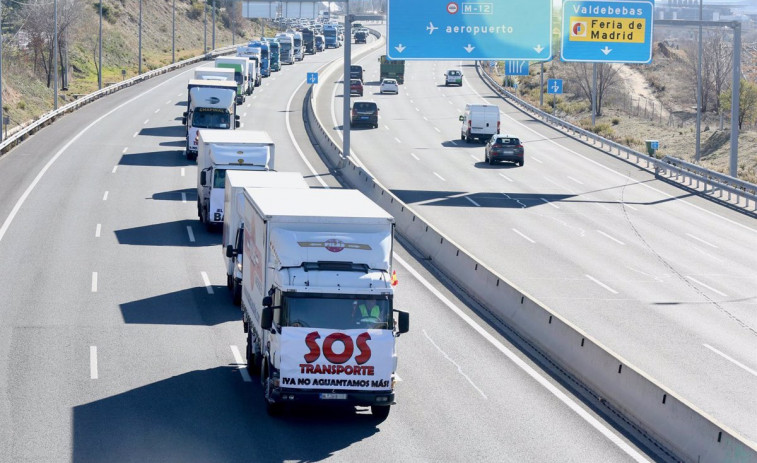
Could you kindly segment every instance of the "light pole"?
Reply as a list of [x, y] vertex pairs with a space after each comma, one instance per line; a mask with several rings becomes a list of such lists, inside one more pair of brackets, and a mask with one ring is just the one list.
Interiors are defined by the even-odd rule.
[[215, 50], [215, 28], [216, 24], [215, 15], [215, 0], [212, 0], [212, 49]]
[[702, 0], [700, 0], [699, 11], [698, 47], [698, 58], [697, 81], [697, 95], [696, 133], [695, 138], [696, 142], [695, 151], [695, 161], [700, 162], [700, 150], [701, 134], [700, 136], [701, 120], [702, 94], [702, 79], [701, 75], [702, 71], [702, 49], [703, 45], [702, 34]]
[[204, 15], [203, 13], [204, 19], [203, 18], [204, 25], [204, 42], [203, 53], [207, 53], [207, 0], [203, 3], [204, 11]]
[[[2, 125], [0, 125], [0, 129], [4, 128], [5, 120], [4, 115], [2, 93], [2, 3], [0, 0], [0, 118]], [[0, 130], [0, 137], [2, 137], [2, 130]]]
[[138, 56], [138, 74], [142, 74], [142, 0], [139, 0], [139, 30], [138, 37], [139, 35]]
[[58, 106], [58, 40], [58, 31], [57, 8], [57, 0], [54, 0], [54, 47], [53, 51], [54, 57], [54, 76], [54, 109], [57, 110]]
[[175, 0], [173, 0], [172, 7], [172, 63], [175, 63]]
[[102, 20], [103, 14], [102, 7], [103, 9], [102, 0], [100, 0], [99, 5], [99, 29], [98, 52], [98, 89], [102, 89]]

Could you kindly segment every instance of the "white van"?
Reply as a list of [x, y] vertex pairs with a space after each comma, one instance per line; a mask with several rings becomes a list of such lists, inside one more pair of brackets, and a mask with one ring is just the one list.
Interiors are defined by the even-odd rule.
[[500, 133], [500, 116], [499, 107], [494, 105], [481, 105], [467, 104], [464, 115], [459, 116], [459, 120], [462, 122], [461, 129], [461, 139], [469, 143], [474, 139], [485, 141], [489, 139], [494, 135]]

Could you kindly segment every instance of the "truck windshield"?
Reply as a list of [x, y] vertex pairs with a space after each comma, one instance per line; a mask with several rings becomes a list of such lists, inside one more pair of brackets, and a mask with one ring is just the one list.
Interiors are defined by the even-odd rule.
[[392, 301], [388, 296], [376, 297], [357, 295], [336, 296], [331, 294], [285, 294], [282, 300], [281, 316], [280, 320], [282, 326], [290, 326], [335, 329], [393, 329], [392, 308]]
[[269, 50], [263, 49], [261, 55], [263, 59], [267, 59], [269, 55], [268, 51]]
[[290, 53], [291, 49], [291, 45], [288, 43], [282, 43], [281, 46], [281, 54], [283, 55], [287, 55]]
[[230, 128], [230, 114], [226, 110], [215, 108], [197, 108], [192, 115], [192, 127], [201, 128], [226, 129]]

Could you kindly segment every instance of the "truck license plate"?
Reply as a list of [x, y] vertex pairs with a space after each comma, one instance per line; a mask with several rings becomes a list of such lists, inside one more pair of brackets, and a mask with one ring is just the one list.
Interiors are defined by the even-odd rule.
[[319, 398], [326, 400], [346, 400], [347, 398], [347, 394], [333, 393], [321, 393]]

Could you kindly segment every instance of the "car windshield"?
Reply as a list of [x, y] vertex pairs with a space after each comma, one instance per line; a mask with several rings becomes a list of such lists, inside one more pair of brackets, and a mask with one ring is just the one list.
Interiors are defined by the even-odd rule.
[[316, 328], [345, 329], [392, 329], [391, 301], [388, 297], [351, 296], [336, 297], [316, 294], [302, 295], [295, 295], [291, 294], [282, 298], [280, 322], [282, 326], [292, 326]]
[[449, 75], [452, 76], [458, 76], [460, 75], [459, 71], [449, 71]]
[[389, 84], [391, 85], [396, 84], [396, 81], [392, 80], [385, 80], [384, 82], [385, 84]]

